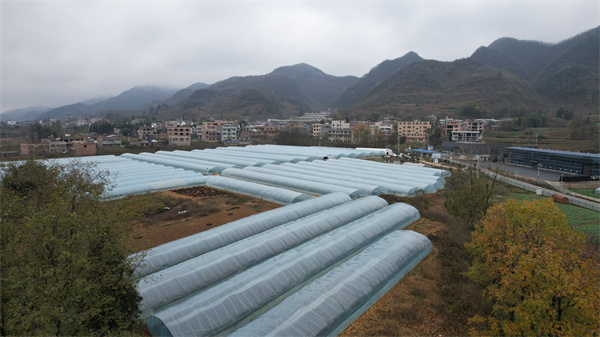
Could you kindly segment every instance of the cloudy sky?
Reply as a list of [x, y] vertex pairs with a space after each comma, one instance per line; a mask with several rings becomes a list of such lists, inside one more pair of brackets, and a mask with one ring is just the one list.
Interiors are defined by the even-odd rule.
[[600, 4], [597, 0], [577, 1], [266, 1], [120, 1], [116, 0], [86, 1], [1, 0], [1, 111], [34, 106], [56, 107], [98, 97], [114, 96], [136, 85], [156, 85], [181, 89], [197, 82], [213, 83], [234, 76], [259, 75], [268, 73], [280, 66], [307, 63], [329, 74], [362, 76], [383, 60], [397, 58], [412, 50], [427, 59], [446, 61], [469, 57], [479, 46], [488, 45], [498, 38], [506, 37], [555, 43], [600, 25]]

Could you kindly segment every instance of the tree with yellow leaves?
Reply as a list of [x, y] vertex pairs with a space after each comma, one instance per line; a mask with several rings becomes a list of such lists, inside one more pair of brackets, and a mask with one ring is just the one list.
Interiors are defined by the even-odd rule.
[[585, 240], [583, 236], [568, 226], [565, 216], [551, 200], [521, 201], [511, 200], [491, 207], [472, 233], [472, 241], [465, 245], [473, 257], [473, 264], [467, 276], [486, 287], [485, 295], [492, 305], [492, 314], [488, 316], [477, 316], [471, 319], [471, 324], [483, 328], [485, 333], [496, 335], [574, 336], [595, 335], [599, 334], [600, 302], [598, 289], [600, 285], [598, 267], [594, 260], [585, 257]]

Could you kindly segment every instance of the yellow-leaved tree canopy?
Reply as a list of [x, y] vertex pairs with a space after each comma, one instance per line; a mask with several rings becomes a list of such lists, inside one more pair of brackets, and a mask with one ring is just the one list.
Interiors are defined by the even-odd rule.
[[471, 242], [465, 245], [473, 257], [473, 264], [468, 274], [470, 278], [486, 287], [485, 296], [492, 303], [492, 316], [475, 316], [470, 322], [491, 335], [524, 335], [547, 336], [552, 335], [581, 336], [598, 335], [600, 314], [599, 275], [597, 262], [586, 254], [586, 243], [584, 237], [569, 226], [563, 212], [549, 199], [544, 200], [524, 201], [509, 200], [490, 208], [483, 219], [475, 227]]

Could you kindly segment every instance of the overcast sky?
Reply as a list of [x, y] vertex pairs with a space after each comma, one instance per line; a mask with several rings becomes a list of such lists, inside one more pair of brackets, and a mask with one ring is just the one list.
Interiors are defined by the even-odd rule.
[[114, 96], [137, 85], [155, 85], [181, 89], [197, 82], [213, 83], [233, 76], [264, 75], [281, 66], [307, 63], [329, 74], [362, 76], [383, 60], [397, 58], [412, 50], [427, 59], [446, 61], [469, 57], [479, 46], [488, 45], [498, 38], [506, 37], [555, 43], [600, 25], [600, 1], [326, 1], [53, 1], [1, 0], [1, 58], [2, 64], [1, 111], [34, 106], [56, 107], [97, 97]]

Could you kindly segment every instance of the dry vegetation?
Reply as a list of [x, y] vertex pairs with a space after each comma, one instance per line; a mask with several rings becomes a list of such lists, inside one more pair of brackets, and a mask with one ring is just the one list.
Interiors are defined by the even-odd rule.
[[127, 197], [126, 208], [119, 210], [131, 218], [131, 237], [136, 243], [141, 242], [141, 246], [146, 249], [204, 231], [241, 218], [280, 207], [280, 205], [258, 199], [219, 190], [205, 186], [195, 187]]

